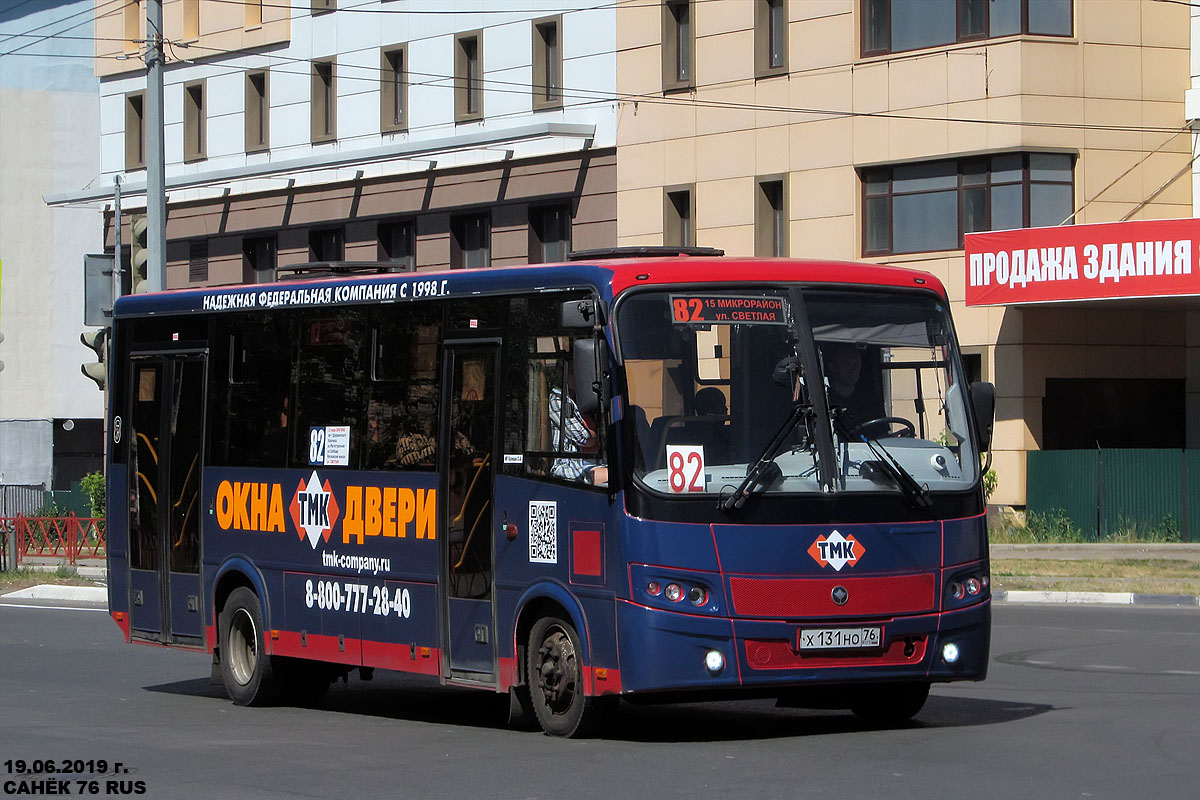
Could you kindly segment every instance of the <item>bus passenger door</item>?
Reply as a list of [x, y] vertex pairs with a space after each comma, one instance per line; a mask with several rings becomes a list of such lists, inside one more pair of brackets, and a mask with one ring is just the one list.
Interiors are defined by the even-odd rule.
[[443, 531], [441, 583], [446, 611], [444, 632], [446, 676], [492, 683], [495, 673], [495, 632], [493, 602], [493, 467], [497, 418], [498, 343], [447, 344], [443, 388], [450, 393], [441, 406], [449, 412], [443, 420], [440, 459]]
[[134, 357], [129, 415], [132, 428], [127, 436], [131, 481], [129, 496], [131, 627], [134, 637], [165, 643], [201, 644], [204, 631], [200, 575], [200, 486], [203, 433], [205, 359], [203, 355]]

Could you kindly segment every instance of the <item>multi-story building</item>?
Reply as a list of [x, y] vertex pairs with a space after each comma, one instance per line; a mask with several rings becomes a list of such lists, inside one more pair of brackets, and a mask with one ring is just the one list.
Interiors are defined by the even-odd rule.
[[[168, 207], [166, 287], [272, 280], [275, 268], [301, 262], [382, 259], [401, 269], [499, 265], [562, 258], [569, 249], [609, 244], [615, 237], [615, 10], [578, 10], [543, 2], [544, 13], [528, 11], [530, 4], [445, 3], [435, 9], [406, 2], [342, 4], [304, 0], [281, 4], [167, 0], [163, 5], [167, 61], [165, 81], [165, 152]], [[144, 201], [146, 78], [138, 40], [145, 36], [144, 0], [107, 15], [98, 0], [96, 59], [101, 89], [101, 188], [52, 197], [52, 202], [95, 200], [110, 191], [113, 176], [123, 176], [127, 210]], [[105, 224], [112, 243], [112, 217]]]
[[1184, 447], [1184, 429], [1200, 437], [1200, 407], [1185, 416], [1185, 383], [1200, 380], [1200, 366], [1190, 371], [1185, 302], [1093, 301], [1065, 307], [967, 307], [962, 237], [972, 231], [1192, 216], [1190, 142], [1183, 112], [1189, 59], [1187, 6], [1139, 0], [758, 0], [747, 2], [667, 2], [627, 2], [618, 9], [618, 89], [623, 98], [618, 129], [618, 239], [620, 244], [697, 243], [733, 252], [877, 261], [927, 269], [947, 284], [962, 345], [977, 376], [996, 382], [998, 397], [994, 464], [999, 480], [992, 502], [1025, 504], [1026, 452], [1045, 447]]
[[71, 482], [102, 466], [102, 394], [79, 370], [86, 351], [78, 339], [84, 324], [83, 255], [100, 249], [103, 240], [94, 209], [48, 209], [41, 195], [77, 189], [96, 178], [99, 165], [98, 94], [90, 60], [93, 30], [91, 0], [57, 0], [33, 4], [9, 3], [0, 8], [0, 334], [0, 362], [0, 514], [32, 511], [42, 505], [42, 490], [71, 488]]

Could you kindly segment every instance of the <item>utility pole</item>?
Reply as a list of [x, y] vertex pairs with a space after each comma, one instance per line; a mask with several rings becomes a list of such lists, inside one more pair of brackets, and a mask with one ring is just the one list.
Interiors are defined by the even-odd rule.
[[147, 236], [148, 260], [146, 278], [146, 290], [151, 292], [162, 291], [165, 287], [166, 200], [165, 183], [163, 86], [164, 58], [164, 43], [162, 19], [162, 0], [147, 0], [146, 52], [145, 59], [147, 67], [146, 104], [146, 202], [148, 227]]
[[114, 179], [114, 257], [112, 275], [113, 290], [112, 295], [114, 309], [116, 300], [121, 296], [122, 284], [122, 231], [121, 178], [118, 174]]

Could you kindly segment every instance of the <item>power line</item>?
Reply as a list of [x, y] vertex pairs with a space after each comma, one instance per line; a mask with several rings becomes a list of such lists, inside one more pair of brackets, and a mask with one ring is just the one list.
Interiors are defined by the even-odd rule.
[[119, 7], [108, 11], [95, 17], [90, 16], [93, 12], [100, 10], [89, 8], [43, 24], [21, 34], [10, 34], [0, 42], [9, 41], [17, 37], [31, 34], [48, 27], [66, 22], [82, 15], [89, 14], [87, 18], [65, 29], [54, 34], [47, 34], [30, 42], [20, 45], [12, 50], [0, 53], [0, 57], [17, 54], [21, 51], [48, 39], [56, 37], [82, 26], [103, 18], [123, 9], [130, 4], [136, 4], [138, 0], [109, 0], [100, 7], [102, 8], [115, 2], [121, 3]]

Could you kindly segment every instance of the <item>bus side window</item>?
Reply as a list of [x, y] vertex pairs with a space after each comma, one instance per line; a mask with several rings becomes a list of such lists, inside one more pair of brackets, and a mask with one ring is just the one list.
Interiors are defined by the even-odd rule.
[[440, 305], [429, 304], [400, 311], [390, 307], [373, 313], [371, 324], [370, 379], [368, 384], [367, 427], [364, 468], [417, 469], [432, 470], [436, 468], [436, 442], [440, 392], [439, 373]]
[[368, 341], [362, 311], [344, 309], [336, 311], [308, 311], [298, 315], [297, 357], [292, 371], [295, 406], [291, 432], [292, 450], [289, 466], [304, 467], [312, 464], [310, 448], [310, 429], [331, 426], [350, 426], [349, 468], [355, 468], [359, 464], [362, 445], [366, 375], [366, 346]]
[[252, 315], [231, 315], [218, 321], [210, 371], [209, 458], [214, 465], [263, 466], [278, 467], [284, 464], [289, 418], [289, 383], [292, 355], [286, 320], [276, 312], [259, 312]]

